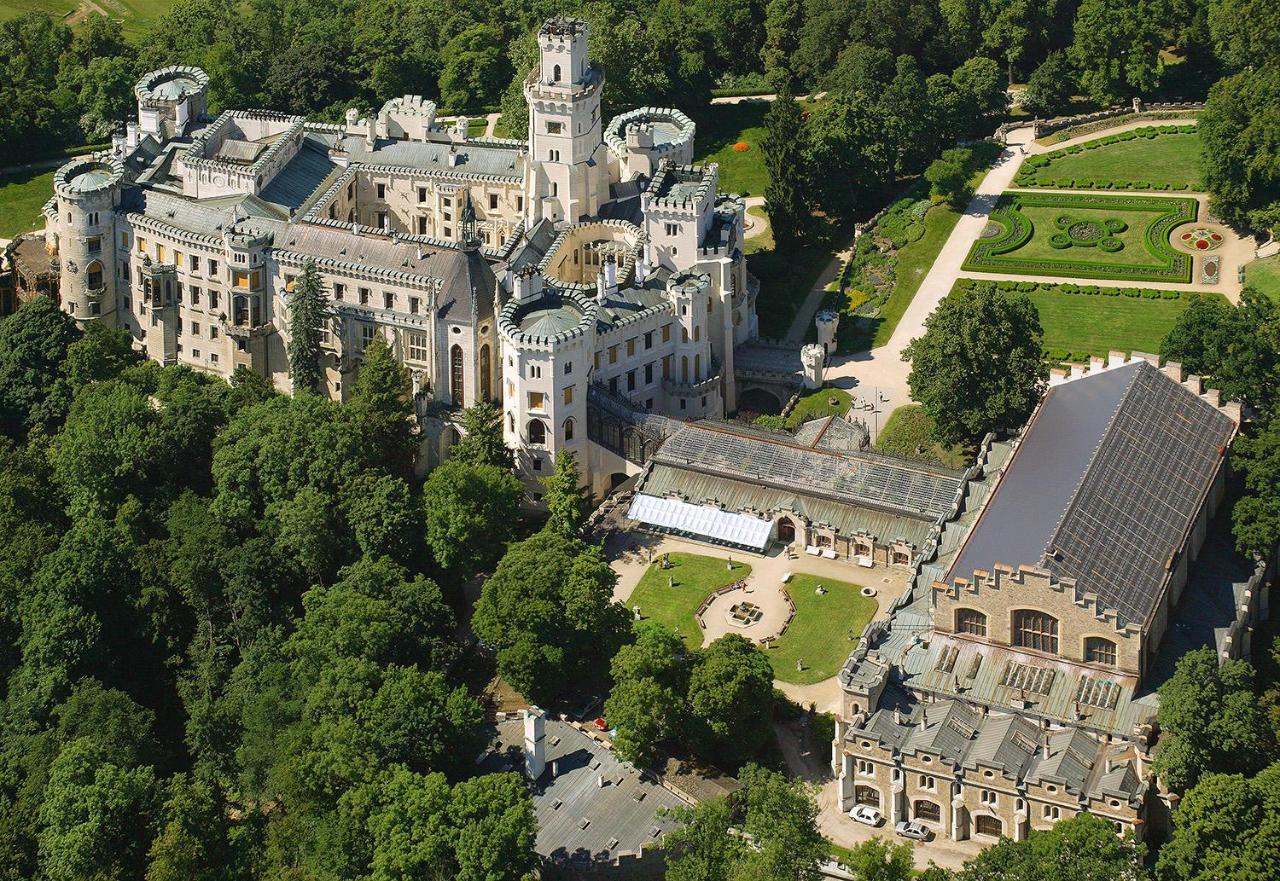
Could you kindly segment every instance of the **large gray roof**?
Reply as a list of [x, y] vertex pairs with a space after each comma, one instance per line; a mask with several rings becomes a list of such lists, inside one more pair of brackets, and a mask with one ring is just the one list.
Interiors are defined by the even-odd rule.
[[[432, 171], [444, 174], [470, 174], [518, 180], [522, 175], [518, 161], [520, 150], [511, 146], [482, 145], [472, 142], [458, 144], [378, 139], [371, 149], [363, 137], [345, 136], [340, 143], [353, 160], [364, 164], [411, 168], [422, 171]], [[450, 152], [455, 152], [457, 157], [456, 165], [450, 165]]]
[[1215, 476], [1235, 427], [1230, 419], [1208, 403], [1143, 360], [1067, 382], [1051, 388], [1026, 431], [995, 492], [946, 578], [971, 577], [975, 570], [990, 570], [995, 563], [1037, 565], [1076, 581], [1076, 591], [1097, 593], [1100, 607], [1117, 609], [1120, 623], [1145, 623], [1159, 600], [1167, 574]]

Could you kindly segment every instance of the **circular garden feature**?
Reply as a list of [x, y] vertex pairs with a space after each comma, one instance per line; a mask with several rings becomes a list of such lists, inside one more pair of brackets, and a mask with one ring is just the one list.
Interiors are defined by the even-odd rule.
[[1221, 232], [1208, 227], [1197, 226], [1193, 228], [1185, 230], [1178, 234], [1178, 243], [1189, 250], [1198, 251], [1209, 251], [1216, 250], [1225, 240]]
[[1118, 218], [1107, 218], [1102, 220], [1080, 219], [1068, 214], [1063, 214], [1056, 217], [1055, 224], [1060, 230], [1049, 236], [1048, 243], [1053, 248], [1063, 250], [1073, 247], [1096, 247], [1107, 252], [1121, 251], [1123, 243], [1115, 236], [1127, 230], [1128, 226], [1126, 222]]

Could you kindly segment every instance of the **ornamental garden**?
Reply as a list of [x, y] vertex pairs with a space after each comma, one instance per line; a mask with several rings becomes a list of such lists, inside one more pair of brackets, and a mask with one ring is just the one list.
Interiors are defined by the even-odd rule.
[[974, 244], [962, 268], [969, 271], [1072, 278], [1184, 283], [1192, 281], [1192, 255], [1171, 245], [1170, 234], [1175, 228], [1198, 219], [1198, 202], [1193, 198], [1088, 193], [1008, 192], [1000, 197], [984, 235]]

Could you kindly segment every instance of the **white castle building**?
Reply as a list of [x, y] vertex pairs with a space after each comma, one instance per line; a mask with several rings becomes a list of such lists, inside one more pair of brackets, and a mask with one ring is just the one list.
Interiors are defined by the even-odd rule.
[[756, 281], [747, 273], [742, 249], [744, 205], [740, 197], [718, 193], [717, 165], [692, 166], [694, 123], [679, 110], [646, 107], [601, 120], [602, 70], [588, 59], [586, 22], [556, 18], [539, 30], [540, 61], [523, 85], [529, 109], [528, 141], [468, 137], [466, 119], [441, 124], [434, 104], [415, 95], [391, 100], [367, 119], [351, 109], [340, 126], [269, 111], [207, 112], [208, 77], [196, 67], [173, 67], [148, 74], [135, 86], [139, 116], [106, 152], [68, 162], [56, 173], [54, 198], [46, 205], [45, 245], [59, 278], [61, 306], [81, 324], [97, 322], [126, 328], [149, 357], [227, 376], [244, 366], [288, 390], [289, 290], [308, 261], [320, 271], [335, 312], [324, 335], [324, 384], [335, 400], [346, 396], [368, 342], [381, 334], [412, 373], [420, 414], [455, 411], [485, 398], [501, 401], [508, 443], [517, 449], [533, 502], [558, 451], [572, 449], [597, 492], [635, 472], [675, 419], [716, 418], [736, 410], [740, 379], [736, 362], [753, 362], [758, 383], [799, 383], [806, 373], [798, 354], [756, 345]]

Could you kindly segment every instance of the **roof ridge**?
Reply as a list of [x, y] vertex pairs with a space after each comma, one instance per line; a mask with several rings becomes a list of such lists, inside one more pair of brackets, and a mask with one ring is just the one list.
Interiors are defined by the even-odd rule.
[[[1051, 549], [1055, 546], [1059, 534], [1065, 521], [1077, 504], [1081, 491], [1099, 456], [1112, 436], [1118, 414], [1122, 411], [1131, 394], [1144, 367], [1155, 371], [1157, 369], [1144, 360], [1133, 361], [1136, 367], [1123, 393], [1119, 398], [1107, 422], [1106, 428], [1094, 449], [1051, 533], [1045, 547], [1041, 551], [1040, 567], [1046, 568]], [[1120, 369], [1130, 365], [1123, 365]]]

